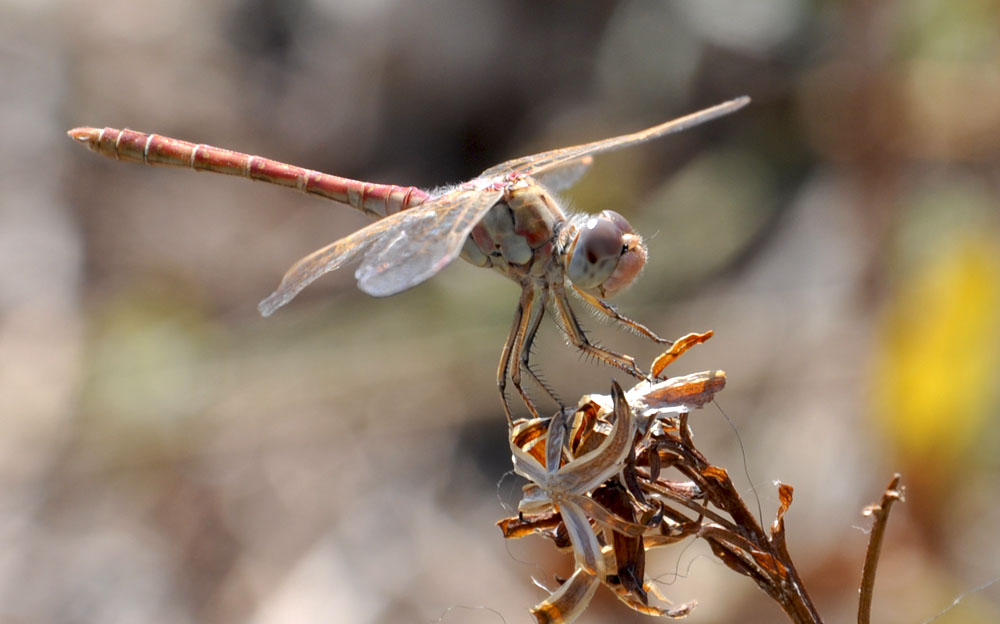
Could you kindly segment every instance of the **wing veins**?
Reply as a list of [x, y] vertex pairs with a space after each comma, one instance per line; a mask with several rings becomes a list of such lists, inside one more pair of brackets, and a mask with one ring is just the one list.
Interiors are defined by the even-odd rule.
[[[359, 286], [371, 295], [384, 296], [405, 290], [427, 279], [448, 265], [459, 253], [465, 238], [484, 213], [498, 200], [502, 190], [458, 188], [409, 210], [394, 214], [370, 224], [302, 258], [287, 271], [276, 290], [258, 305], [259, 312], [266, 317], [290, 301], [306, 287], [321, 276], [360, 258], [363, 267], [368, 266], [376, 283], [389, 281], [391, 288], [375, 288], [376, 293], [365, 287], [368, 280], [359, 280]], [[422, 263], [430, 266], [400, 281], [392, 281], [395, 273], [407, 274], [406, 263], [391, 262], [382, 256], [396, 238], [423, 241], [428, 240], [427, 231], [446, 230], [440, 242], [431, 240], [433, 244], [423, 249], [429, 255]], [[407, 260], [419, 256], [419, 250], [408, 249]]]
[[509, 174], [520, 175], [535, 175], [561, 166], [566, 163], [586, 156], [613, 151], [664, 136], [682, 131], [736, 111], [749, 103], [750, 97], [742, 96], [652, 127], [632, 133], [579, 145], [551, 150], [511, 160], [492, 167], [483, 172], [482, 177], [492, 177]]

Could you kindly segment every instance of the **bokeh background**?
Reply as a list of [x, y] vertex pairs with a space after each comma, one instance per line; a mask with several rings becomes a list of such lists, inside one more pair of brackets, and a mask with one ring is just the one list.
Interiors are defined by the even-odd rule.
[[[74, 125], [122, 126], [235, 148], [358, 179], [428, 187], [461, 181], [506, 158], [632, 131], [738, 95], [754, 98], [747, 110], [680, 135], [604, 157], [565, 199], [578, 210], [617, 209], [648, 237], [651, 262], [636, 286], [617, 300], [622, 310], [668, 336], [714, 328], [716, 337], [674, 364], [676, 374], [722, 367], [730, 384], [715, 405], [695, 414], [696, 441], [714, 463], [725, 466], [770, 523], [776, 504], [774, 479], [795, 485], [795, 502], [786, 518], [791, 551], [828, 621], [853, 620], [868, 523], [859, 513], [899, 470], [908, 498], [892, 516], [876, 590], [876, 621], [924, 622], [969, 591], [938, 623], [1000, 621], [1000, 586], [974, 589], [1000, 575], [998, 387], [1000, 348], [1000, 3], [995, 0], [880, 2], [673, 0], [605, 2], [333, 0], [99, 1], [2, 0], [0, 13], [0, 622], [372, 622], [528, 622], [527, 609], [545, 596], [529, 579], [569, 573], [571, 562], [541, 539], [504, 543], [494, 524], [517, 497], [497, 392], [494, 369], [518, 293], [513, 283], [460, 263], [413, 291], [379, 301], [359, 293], [348, 270], [326, 277], [269, 320], [254, 308], [297, 258], [365, 224], [364, 217], [312, 197], [235, 179], [114, 162], [85, 152], [64, 135]], [[732, 574], [696, 543], [662, 551], [647, 566], [663, 592], [679, 601], [699, 600], [691, 622], [774, 622], [784, 617], [749, 580]], [[607, 389], [616, 372], [581, 360], [547, 321], [537, 348], [539, 367], [565, 401]], [[595, 337], [648, 363], [658, 352], [656, 345], [592, 321]], [[643, 622], [602, 589], [581, 622]]]

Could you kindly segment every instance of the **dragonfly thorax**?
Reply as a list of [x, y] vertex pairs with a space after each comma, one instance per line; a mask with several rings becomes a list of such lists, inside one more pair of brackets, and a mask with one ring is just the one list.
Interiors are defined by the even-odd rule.
[[642, 239], [623, 216], [614, 211], [606, 210], [595, 216], [580, 216], [571, 225], [572, 231], [567, 233], [571, 238], [565, 253], [567, 278], [577, 287], [592, 294], [602, 297], [610, 296], [624, 289], [631, 284], [641, 271], [646, 261], [646, 250]]
[[543, 188], [533, 182], [521, 180], [506, 192], [502, 200], [493, 205], [472, 230], [463, 247], [461, 255], [466, 260], [478, 266], [492, 268], [512, 277], [519, 275], [542, 275], [550, 262], [559, 228], [566, 220], [565, 216]]

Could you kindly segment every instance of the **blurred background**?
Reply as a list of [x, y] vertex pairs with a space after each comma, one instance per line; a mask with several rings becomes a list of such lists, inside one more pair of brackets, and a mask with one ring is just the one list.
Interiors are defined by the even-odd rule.
[[[114, 162], [74, 146], [64, 132], [79, 125], [128, 127], [260, 154], [347, 177], [423, 187], [460, 182], [507, 158], [629, 132], [746, 93], [754, 102], [735, 116], [601, 159], [565, 199], [573, 209], [622, 211], [648, 239], [650, 263], [637, 285], [616, 300], [622, 311], [668, 337], [713, 328], [716, 337], [671, 366], [675, 375], [721, 367], [730, 381], [716, 405], [694, 414], [695, 441], [715, 464], [726, 467], [769, 524], [776, 506], [774, 479], [795, 485], [795, 502], [786, 518], [790, 549], [817, 603], [830, 622], [853, 618], [869, 522], [860, 515], [899, 470], [908, 489], [890, 522], [876, 589], [875, 621], [924, 622], [970, 591], [939, 623], [1000, 621], [1000, 586], [971, 591], [1000, 575], [998, 385], [1000, 358], [1000, 1], [834, 2], [679, 0], [600, 2], [333, 0], [103, 1], [0, 0], [0, 518], [0, 622], [483, 622], [524, 622], [543, 594], [529, 579], [569, 573], [572, 561], [538, 538], [505, 543], [494, 523], [518, 497], [508, 446], [494, 375], [519, 289], [493, 273], [458, 263], [413, 291], [378, 301], [357, 291], [349, 269], [326, 276], [269, 320], [255, 309], [297, 258], [366, 224], [364, 217], [329, 202], [243, 180]], [[765, 595], [691, 543], [657, 552], [646, 568], [668, 597], [699, 602], [690, 622], [775, 622], [784, 618]], [[546, 320], [534, 360], [565, 402], [608, 389], [615, 371], [582, 360]], [[592, 320], [595, 337], [649, 365], [658, 346]], [[601, 589], [581, 622], [645, 621]]]

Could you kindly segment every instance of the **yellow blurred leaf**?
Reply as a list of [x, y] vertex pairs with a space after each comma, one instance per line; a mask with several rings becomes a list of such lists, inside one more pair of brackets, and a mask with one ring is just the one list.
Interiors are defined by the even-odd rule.
[[969, 229], [957, 234], [904, 279], [890, 305], [886, 328], [883, 332], [879, 368], [876, 372], [876, 413], [898, 446], [901, 455], [909, 464], [928, 462], [943, 467], [953, 463], [975, 440], [995, 405], [999, 361], [997, 347], [1000, 342], [1000, 255], [994, 241], [978, 232]]

